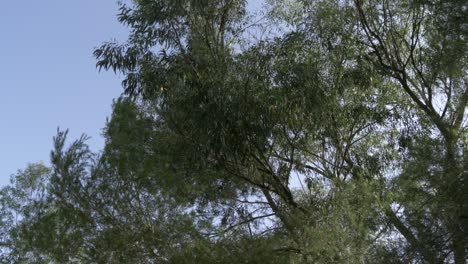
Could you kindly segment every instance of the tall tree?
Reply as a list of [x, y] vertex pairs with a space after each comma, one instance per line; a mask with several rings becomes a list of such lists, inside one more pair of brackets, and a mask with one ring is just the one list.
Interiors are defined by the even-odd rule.
[[[209, 176], [209, 182], [220, 184], [222, 188], [234, 184], [233, 198], [249, 190], [247, 198], [259, 196], [288, 235], [284, 248], [297, 253], [302, 258], [326, 262], [365, 258], [371, 233], [377, 231], [377, 224], [367, 224], [378, 212], [373, 209], [381, 199], [381, 179], [377, 154], [367, 154], [366, 146], [384, 136], [377, 129], [389, 113], [383, 104], [371, 98], [378, 94], [381, 101], [388, 96], [384, 89], [378, 89], [375, 84], [382, 83], [377, 74], [373, 84], [369, 79], [362, 79], [361, 72], [373, 72], [363, 59], [351, 66], [341, 62], [356, 58], [359, 47], [342, 45], [343, 50], [329, 51], [323, 49], [321, 40], [310, 38], [306, 32], [290, 32], [279, 38], [271, 38], [246, 47], [237, 45], [244, 42], [246, 28], [250, 27], [243, 2], [229, 1], [224, 2], [208, 1], [199, 8], [200, 1], [169, 4], [163, 1], [140, 1], [131, 9], [124, 7], [120, 19], [133, 29], [128, 42], [122, 45], [108, 43], [95, 51], [99, 67], [121, 71], [128, 76], [123, 83], [128, 96], [139, 99], [139, 107], [143, 113], [151, 113], [158, 126], [153, 126], [155, 130], [174, 134], [190, 158], [192, 168], [195, 163], [205, 169], [202, 174], [188, 173], [194, 182]], [[366, 188], [365, 194], [352, 200], [348, 196], [355, 188]], [[154, 14], [155, 5], [165, 5], [160, 14]], [[302, 186], [301, 191], [292, 186], [293, 181]], [[175, 27], [165, 27], [171, 20]], [[163, 147], [155, 144], [153, 152]], [[215, 173], [205, 174], [210, 167]], [[180, 162], [171, 165], [180, 169]], [[156, 47], [160, 47], [159, 53], [152, 50]], [[327, 243], [335, 245], [331, 249]], [[323, 235], [317, 236], [320, 229]]]
[[[466, 150], [466, 110], [468, 99], [467, 59], [466, 38], [468, 32], [466, 27], [467, 7], [464, 1], [403, 1], [399, 2], [381, 1], [353, 1], [358, 14], [364, 41], [368, 47], [369, 54], [368, 58], [386, 76], [397, 83], [403, 95], [408, 96], [416, 114], [418, 130], [426, 130], [413, 136], [416, 145], [409, 147], [408, 160], [403, 166], [403, 171], [400, 178], [405, 181], [410, 181], [410, 186], [402, 186], [405, 202], [399, 202], [404, 208], [404, 212], [400, 217], [388, 210], [389, 218], [413, 248], [417, 250], [428, 263], [443, 262], [453, 257], [455, 263], [465, 263], [467, 256], [468, 234], [466, 198], [467, 191]], [[416, 189], [418, 194], [408, 195], [411, 189]]]
[[[131, 26], [133, 32], [126, 45], [107, 44], [96, 50], [98, 66], [121, 71], [129, 77], [123, 82], [128, 95], [154, 107], [155, 118], [177, 134], [186, 139], [185, 146], [194, 146], [196, 156], [224, 172], [226, 181], [239, 180], [254, 188], [265, 200], [291, 238], [292, 247], [306, 257], [317, 258], [321, 249], [308, 253], [309, 236], [304, 236], [304, 226], [316, 225], [320, 221], [312, 216], [311, 204], [327, 205], [324, 200], [310, 201], [316, 195], [305, 188], [297, 194], [290, 185], [294, 177], [299, 176], [299, 182], [310, 187], [319, 182], [319, 190], [336, 200], [349, 189], [366, 187], [361, 202], [371, 219], [384, 218], [404, 238], [409, 252], [426, 262], [454, 261], [461, 264], [466, 258], [466, 218], [465, 213], [466, 144], [466, 108], [468, 92], [466, 86], [466, 53], [464, 20], [466, 8], [462, 2], [445, 3], [434, 1], [343, 1], [332, 3], [325, 1], [298, 1], [290, 6], [278, 1], [272, 1], [276, 17], [290, 24], [292, 30], [269, 37], [248, 46], [232, 44], [253, 43], [243, 39], [247, 22], [242, 3], [234, 1], [204, 3], [208, 8], [198, 9], [199, 2], [169, 5], [164, 14], [149, 16], [154, 5], [164, 5], [165, 1], [141, 1], [131, 9], [125, 9], [120, 19]], [[382, 228], [382, 222], [369, 225], [369, 221], [360, 219], [366, 223], [362, 237], [350, 241], [364, 241]], [[163, 27], [170, 20], [183, 27]], [[349, 252], [349, 246], [338, 246], [337, 252]], [[160, 43], [160, 53], [153, 52], [154, 43]], [[308, 11], [305, 15], [297, 14], [298, 6]], [[340, 233], [350, 238], [346, 230], [355, 226], [348, 226]], [[340, 217], [348, 221], [346, 212], [339, 212]], [[141, 38], [148, 40], [149, 46], [142, 46]], [[344, 194], [343, 202], [353, 200]], [[163, 31], [164, 35], [148, 34]]]
[[[90, 152], [83, 137], [66, 147], [66, 132], [58, 132], [51, 157], [52, 169], [43, 168], [41, 173], [18, 174], [16, 182], [23, 178], [33, 179], [43, 195], [22, 200], [30, 185], [17, 185], [2, 189], [2, 232], [8, 235], [3, 244], [8, 248], [6, 257], [17, 257], [23, 251], [26, 262], [43, 261], [90, 263], [431, 263], [465, 263], [467, 256], [467, 123], [466, 4], [462, 1], [355, 0], [343, 1], [266, 1], [264, 18], [248, 11], [246, 0], [191, 0], [187, 1], [139, 0], [120, 8], [119, 21], [130, 28], [130, 36], [124, 44], [109, 42], [95, 50], [98, 68], [124, 73], [124, 93], [114, 102], [113, 113], [104, 130], [106, 145], [99, 155]], [[17, 222], [12, 221], [16, 209], [22, 215]]]

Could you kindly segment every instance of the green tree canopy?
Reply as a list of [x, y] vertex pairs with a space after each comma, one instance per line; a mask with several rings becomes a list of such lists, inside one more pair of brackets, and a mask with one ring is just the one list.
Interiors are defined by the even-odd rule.
[[468, 151], [467, 112], [468, 92], [466, 43], [468, 8], [464, 1], [369, 0], [339, 1], [268, 0], [262, 13], [252, 13], [245, 1], [235, 0], [170, 0], [139, 0], [120, 7], [119, 21], [130, 29], [130, 36], [125, 43], [106, 42], [94, 51], [98, 69], [118, 71], [125, 76], [122, 95], [113, 102], [113, 113], [104, 130], [106, 145], [101, 153], [90, 153], [84, 137], [65, 147], [66, 132], [59, 132], [55, 139], [50, 168], [33, 165], [13, 178], [12, 184], [1, 191], [5, 257], [22, 258], [23, 263], [43, 261], [90, 263], [455, 263], [465, 263], [468, 255], [468, 214], [467, 202]]

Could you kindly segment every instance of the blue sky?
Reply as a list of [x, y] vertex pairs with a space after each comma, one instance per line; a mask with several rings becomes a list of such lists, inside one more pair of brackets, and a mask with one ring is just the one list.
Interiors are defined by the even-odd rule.
[[[106, 117], [110, 116], [112, 100], [121, 93], [121, 77], [111, 72], [99, 72], [95, 67], [95, 60], [92, 54], [95, 47], [100, 46], [102, 42], [114, 39], [124, 42], [128, 31], [117, 20], [118, 7], [117, 0], [47, 0], [37, 1], [14, 0], [2, 2], [0, 10], [0, 144], [0, 186], [7, 184], [11, 175], [23, 168], [29, 163], [42, 162], [49, 165], [49, 157], [52, 146], [52, 138], [56, 133], [58, 127], [70, 130], [69, 142], [84, 133], [92, 137], [89, 143], [93, 150], [98, 151], [103, 147], [102, 129], [105, 124]], [[249, 10], [259, 10], [263, 0], [249, 1]]]
[[0, 10], [0, 151], [0, 185], [6, 184], [11, 174], [24, 167], [27, 163], [43, 161], [48, 164], [52, 141], [58, 127], [70, 130], [70, 139], [78, 137], [83, 132], [93, 137], [89, 142], [94, 150], [100, 150], [103, 145], [101, 130], [105, 123], [106, 117], [110, 115], [112, 99], [118, 96], [121, 91], [120, 78], [111, 72], [98, 73], [92, 53], [94, 48], [103, 42], [111, 39], [124, 40], [126, 35], [126, 29], [118, 23], [116, 17], [118, 6], [116, 0], [59, 0], [25, 1], [3, 1]]

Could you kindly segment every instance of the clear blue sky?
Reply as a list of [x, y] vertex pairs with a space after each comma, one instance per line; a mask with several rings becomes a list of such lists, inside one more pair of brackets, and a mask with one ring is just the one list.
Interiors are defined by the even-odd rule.
[[117, 7], [117, 0], [33, 0], [27, 1], [14, 0], [2, 2], [0, 10], [0, 127], [0, 185], [6, 184], [11, 175], [31, 162], [43, 161], [48, 164], [52, 141], [58, 127], [70, 130], [70, 139], [78, 137], [82, 132], [91, 136], [90, 144], [95, 151], [103, 147], [101, 131], [105, 123], [106, 117], [110, 115], [112, 99], [120, 95], [121, 89], [119, 77], [110, 72], [98, 72], [95, 68], [95, 60], [92, 55], [93, 48], [110, 39], [125, 40], [126, 29], [116, 21]]

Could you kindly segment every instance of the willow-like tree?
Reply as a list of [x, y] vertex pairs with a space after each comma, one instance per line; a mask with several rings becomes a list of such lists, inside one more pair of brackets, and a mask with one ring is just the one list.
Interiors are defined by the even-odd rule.
[[[253, 13], [244, 0], [195, 0], [191, 1], [139, 0], [121, 8], [118, 20], [131, 29], [126, 43], [109, 42], [94, 51], [99, 69], [111, 69], [124, 75], [122, 96], [114, 103], [113, 114], [105, 129], [106, 145], [100, 156], [90, 155], [81, 139], [65, 151], [63, 133], [56, 138], [48, 202], [67, 210], [60, 217], [82, 215], [81, 220], [65, 221], [70, 229], [82, 233], [65, 232], [50, 239], [70, 241], [68, 234], [79, 234], [80, 244], [68, 248], [67, 258], [84, 262], [201, 263], [380, 263], [465, 263], [467, 256], [467, 125], [466, 4], [462, 1], [315, 1], [267, 1], [263, 13]], [[29, 243], [28, 247], [60, 262], [58, 248]], [[49, 218], [35, 218], [38, 223]], [[29, 221], [24, 230], [32, 227]]]
[[[98, 66], [122, 71], [127, 77], [123, 85], [128, 96], [140, 99], [142, 112], [153, 111], [156, 120], [182, 140], [182, 145], [209, 167], [222, 171], [218, 183], [240, 183], [262, 196], [291, 239], [289, 246], [306, 259], [324, 259], [340, 262], [340, 256], [362, 259], [377, 239], [376, 233], [383, 231], [384, 248], [390, 249], [395, 237], [401, 237], [400, 243], [392, 249], [400, 258], [418, 259], [429, 263], [449, 261], [463, 263], [466, 258], [466, 109], [468, 94], [466, 75], [466, 5], [461, 1], [344, 1], [333, 3], [323, 1], [271, 1], [272, 14], [285, 31], [249, 24], [243, 1], [138, 1], [133, 9], [123, 9], [120, 19], [132, 29], [132, 35], [124, 45], [108, 44], [96, 50]], [[254, 29], [249, 32], [264, 36], [260, 40], [247, 33], [249, 27]], [[293, 181], [304, 188], [295, 191]], [[350, 190], [360, 189], [360, 196]]]

